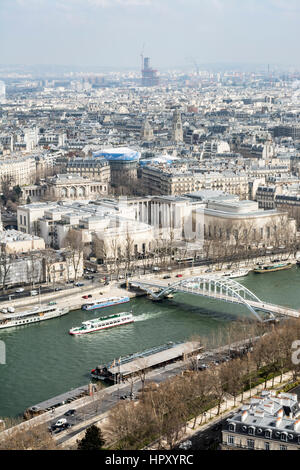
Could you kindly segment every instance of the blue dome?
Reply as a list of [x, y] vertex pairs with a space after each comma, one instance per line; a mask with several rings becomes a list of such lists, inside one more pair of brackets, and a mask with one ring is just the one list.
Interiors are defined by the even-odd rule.
[[95, 152], [93, 152], [93, 158], [99, 158], [99, 157], [103, 158], [108, 161], [137, 161], [139, 160], [141, 155], [140, 152], [125, 147], [121, 147], [119, 148], [115, 148], [105, 149]]

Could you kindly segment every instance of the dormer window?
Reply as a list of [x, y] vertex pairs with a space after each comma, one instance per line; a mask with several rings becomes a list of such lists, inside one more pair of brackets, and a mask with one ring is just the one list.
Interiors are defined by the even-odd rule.
[[229, 426], [229, 431], [234, 432], [235, 432], [236, 428], [236, 424], [234, 423], [230, 423]]
[[287, 433], [282, 433], [281, 436], [281, 440], [286, 442], [287, 440]]
[[265, 432], [265, 436], [267, 439], [271, 439], [272, 435], [272, 431], [270, 430], [266, 430]]
[[255, 433], [255, 427], [251, 426], [248, 428], [248, 433], [252, 435], [256, 434]]

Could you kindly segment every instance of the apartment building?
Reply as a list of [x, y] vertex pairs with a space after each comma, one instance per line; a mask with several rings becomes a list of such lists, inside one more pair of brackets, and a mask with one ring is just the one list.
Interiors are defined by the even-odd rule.
[[300, 450], [300, 407], [296, 394], [280, 393], [277, 396], [275, 391], [263, 391], [260, 396], [257, 396], [251, 399], [249, 404], [245, 405], [236, 413], [231, 418], [227, 419], [222, 431], [222, 450], [236, 449], [255, 450]]

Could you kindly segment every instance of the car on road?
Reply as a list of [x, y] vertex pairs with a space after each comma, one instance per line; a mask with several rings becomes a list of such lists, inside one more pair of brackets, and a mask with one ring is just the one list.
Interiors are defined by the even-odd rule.
[[48, 428], [51, 433], [57, 434], [71, 427], [72, 425], [68, 422], [64, 424], [59, 426], [53, 425]]
[[205, 273], [211, 273], [213, 271], [211, 269], [207, 269], [206, 271], [205, 269]]
[[69, 410], [63, 415], [68, 416], [73, 416], [76, 412], [76, 410], [75, 409], [71, 409]]
[[30, 292], [31, 296], [35, 296], [38, 295], [38, 291], [36, 290], [31, 290]]
[[94, 276], [92, 275], [85, 275], [85, 277], [84, 275], [85, 279], [89, 280], [93, 280], [94, 278]]
[[17, 288], [15, 292], [17, 293], [21, 293], [24, 292], [24, 288]]
[[192, 442], [189, 440], [187, 440], [183, 442], [179, 445], [179, 449], [186, 450], [190, 449], [192, 446]]
[[163, 279], [169, 279], [172, 277], [170, 275], [167, 275], [163, 276]]
[[73, 284], [75, 285], [73, 286], [80, 287], [84, 286], [84, 283], [77, 282]]
[[54, 425], [54, 426], [59, 427], [64, 425], [67, 424], [67, 419], [63, 418], [59, 419]]
[[83, 299], [88, 299], [88, 295], [83, 295], [85, 296], [82, 296]]
[[183, 277], [183, 275], [181, 274], [177, 274], [176, 277], [179, 278]]
[[55, 291], [59, 291], [63, 289], [59, 287], [57, 287], [56, 286]]
[[51, 301], [47, 304], [50, 305], [56, 305], [56, 302], [55, 301]]

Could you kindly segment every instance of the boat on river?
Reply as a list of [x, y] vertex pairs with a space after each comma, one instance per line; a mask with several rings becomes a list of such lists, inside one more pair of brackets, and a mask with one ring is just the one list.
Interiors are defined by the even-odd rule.
[[84, 321], [80, 327], [75, 327], [69, 330], [69, 335], [81, 335], [94, 332], [101, 330], [110, 328], [134, 322], [134, 317], [132, 313], [128, 312], [122, 312], [117, 314]]
[[123, 297], [114, 297], [97, 299], [93, 301], [88, 302], [84, 304], [80, 307], [84, 310], [90, 310], [102, 308], [116, 305], [128, 302], [130, 301], [130, 299], [127, 295]]
[[279, 262], [281, 263], [276, 263], [261, 265], [256, 267], [253, 271], [256, 273], [265, 273], [272, 272], [289, 269], [292, 268], [293, 264], [292, 263], [284, 262]]
[[223, 274], [222, 275], [223, 277], [227, 277], [231, 279], [243, 277], [247, 276], [249, 274], [250, 270], [245, 269], [241, 269], [237, 271], [232, 271], [226, 272]]
[[67, 307], [60, 308], [54, 305], [52, 306], [40, 306], [27, 311], [15, 313], [5, 314], [0, 314], [0, 329], [18, 326], [22, 326], [54, 318], [65, 315], [69, 312], [69, 308]]

